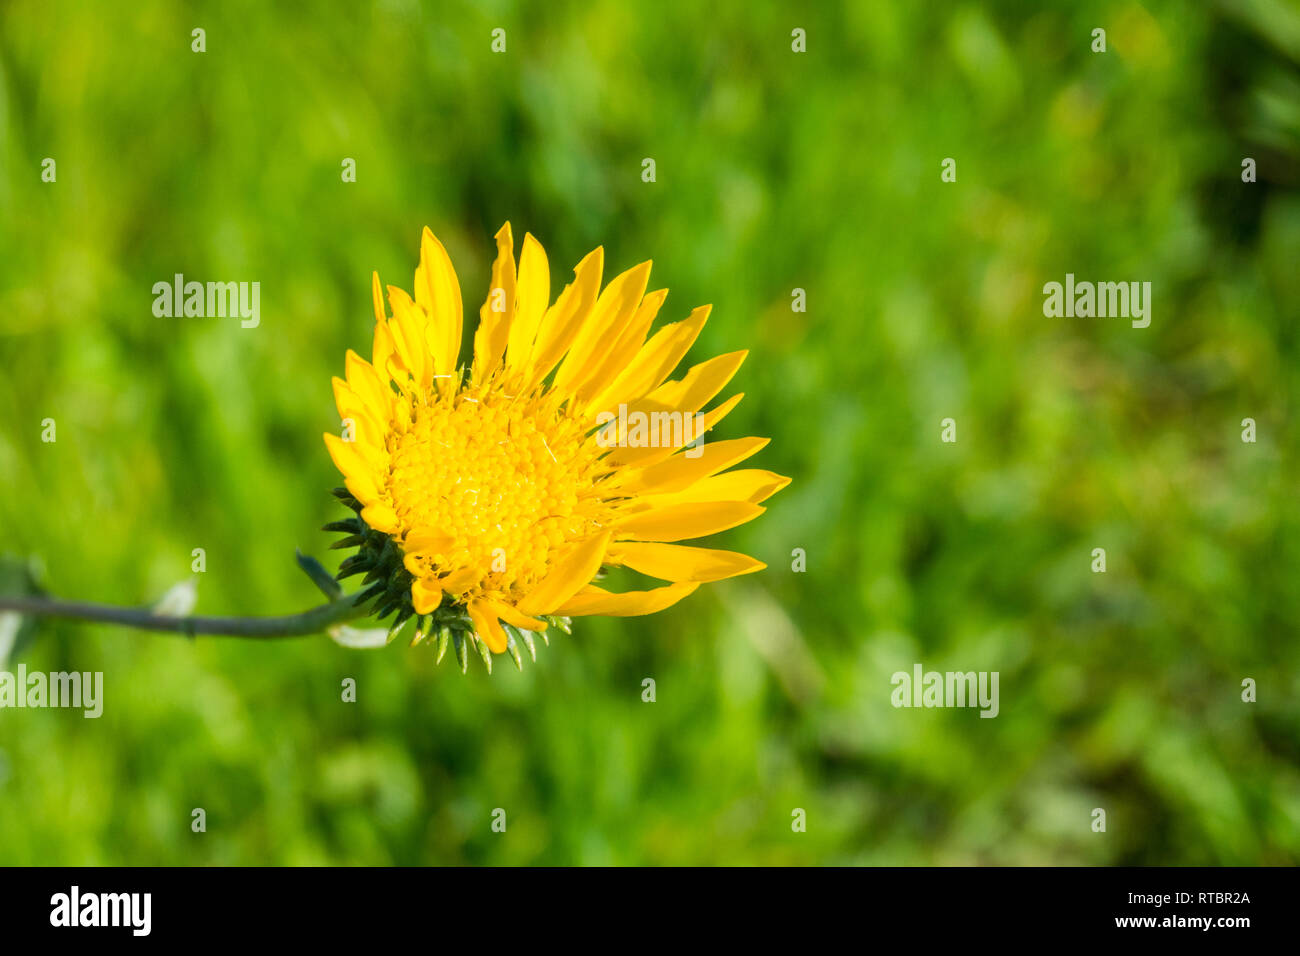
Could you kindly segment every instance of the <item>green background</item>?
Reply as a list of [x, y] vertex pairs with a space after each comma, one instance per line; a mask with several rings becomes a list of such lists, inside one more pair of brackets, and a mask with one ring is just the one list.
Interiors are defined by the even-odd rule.
[[[323, 638], [276, 642], [182, 639], [73, 623], [45, 624], [19, 658], [31, 669], [105, 672], [104, 717], [59, 710], [0, 710], [0, 863], [53, 864], [804, 864], [1293, 863], [1300, 860], [1300, 519], [1296, 510], [1300, 205], [1300, 12], [1280, 0], [1226, 2], [715, 4], [544, 3], [299, 5], [40, 2], [0, 9], [0, 523], [4, 550], [36, 560], [55, 595], [145, 604], [190, 575], [191, 549], [207, 550], [198, 608], [205, 613], [282, 613], [317, 603], [293, 548], [336, 561], [320, 524], [344, 516], [320, 433], [337, 427], [329, 380], [371, 337], [370, 271], [408, 288], [425, 224], [448, 245], [475, 321], [501, 222], [544, 242], [557, 289], [587, 250], [604, 245], [609, 275], [651, 257], [669, 320], [711, 301], [714, 315], [689, 359], [751, 348], [733, 387], [748, 395], [715, 437], [772, 436], [753, 464], [794, 476], [760, 520], [711, 541], [765, 559], [767, 572], [708, 587], [654, 618], [583, 621], [523, 669], [435, 666], [427, 649], [346, 650]], [[921, 662], [927, 669], [1000, 672], [1001, 714], [892, 708], [890, 674]], [[193, 279], [261, 282], [261, 323], [153, 316], [151, 286], [180, 272]], [[1153, 282], [1153, 320], [1044, 318], [1042, 285], [1077, 278]], [[1258, 160], [1258, 183], [1240, 181], [1245, 156]], [[207, 810], [207, 833], [190, 832], [193, 807]], [[1094, 547], [1107, 549], [1107, 573], [1090, 572]], [[943, 158], [957, 159], [957, 182], [940, 182]], [[57, 182], [41, 182], [42, 158], [57, 160]], [[945, 417], [957, 421], [958, 442], [939, 441]], [[807, 30], [807, 53], [791, 52], [793, 28]], [[1258, 682], [1258, 702], [1242, 703], [1242, 679]], [[358, 681], [357, 703], [339, 700], [346, 677]], [[192, 28], [206, 29], [206, 53], [191, 52]], [[357, 183], [341, 182], [343, 158], [356, 159]], [[57, 420], [57, 442], [40, 442], [44, 418]], [[792, 289], [806, 289], [807, 313], [791, 311]]]

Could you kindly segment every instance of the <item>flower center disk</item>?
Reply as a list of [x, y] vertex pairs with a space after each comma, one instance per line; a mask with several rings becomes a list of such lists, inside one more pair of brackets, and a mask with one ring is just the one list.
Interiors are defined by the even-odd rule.
[[389, 488], [402, 536], [432, 532], [448, 536], [453, 542], [430, 559], [431, 571], [442, 574], [476, 568], [482, 573], [465, 590], [498, 591], [526, 590], [544, 575], [557, 550], [588, 533], [588, 519], [579, 513], [580, 491], [592, 457], [583, 447], [573, 423], [563, 418], [539, 419], [528, 403], [512, 404], [509, 399], [464, 395], [415, 406], [410, 426], [392, 437]]

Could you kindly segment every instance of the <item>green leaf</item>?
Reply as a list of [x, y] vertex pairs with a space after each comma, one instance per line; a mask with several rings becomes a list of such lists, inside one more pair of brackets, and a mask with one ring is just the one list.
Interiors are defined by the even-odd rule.
[[[39, 570], [34, 561], [23, 559], [13, 555], [0, 555], [0, 594], [12, 596], [37, 596], [43, 594], [45, 590], [38, 584]], [[0, 667], [17, 657], [34, 639], [36, 632], [36, 620], [16, 612], [0, 612]]]
[[169, 589], [151, 608], [155, 615], [166, 617], [186, 617], [192, 614], [197, 602], [197, 580], [192, 577], [178, 583]]
[[327, 629], [328, 636], [341, 646], [353, 649], [372, 649], [385, 647], [388, 643], [388, 631], [384, 628], [357, 628], [344, 624], [338, 624]]

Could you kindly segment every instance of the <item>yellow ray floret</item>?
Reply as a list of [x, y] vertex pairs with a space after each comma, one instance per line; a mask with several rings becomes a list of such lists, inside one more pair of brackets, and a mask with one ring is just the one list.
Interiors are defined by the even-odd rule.
[[[509, 222], [496, 234], [497, 254], [473, 339], [470, 369], [459, 366], [463, 319], [460, 285], [445, 247], [425, 229], [411, 294], [373, 279], [375, 327], [370, 361], [350, 350], [333, 388], [343, 433], [325, 435], [326, 445], [366, 526], [401, 551], [399, 569], [414, 615], [428, 615], [443, 607], [462, 610], [480, 641], [497, 654], [506, 650], [510, 628], [542, 632], [549, 616], [648, 614], [667, 608], [705, 583], [760, 570], [765, 565], [747, 555], [678, 543], [736, 527], [764, 512], [762, 503], [790, 480], [762, 469], [730, 469], [764, 447], [766, 438], [707, 441], [705, 436], [739, 401], [740, 395], [701, 411], [733, 378], [747, 353], [735, 351], [692, 366], [680, 379], [669, 379], [707, 322], [709, 306], [651, 332], [668, 292], [648, 290], [650, 262], [635, 266], [600, 287], [605, 257], [599, 248], [584, 258], [553, 303], [547, 255], [535, 238], [525, 234], [518, 260]], [[624, 567], [669, 583], [649, 590], [613, 593], [592, 583], [604, 567]]]

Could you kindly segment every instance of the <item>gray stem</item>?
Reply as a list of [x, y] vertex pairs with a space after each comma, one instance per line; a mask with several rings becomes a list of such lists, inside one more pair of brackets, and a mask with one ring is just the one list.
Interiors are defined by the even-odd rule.
[[356, 606], [360, 591], [297, 614], [269, 617], [195, 616], [159, 616], [147, 608], [127, 608], [94, 603], [33, 596], [21, 597], [0, 596], [0, 612], [15, 612], [26, 615], [77, 619], [126, 626], [144, 630], [170, 632], [192, 636], [203, 635], [260, 638], [296, 637], [320, 633], [331, 625], [362, 616], [368, 612]]

